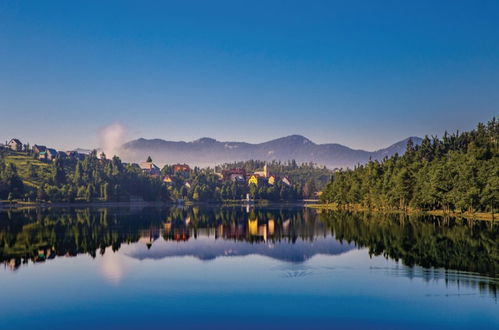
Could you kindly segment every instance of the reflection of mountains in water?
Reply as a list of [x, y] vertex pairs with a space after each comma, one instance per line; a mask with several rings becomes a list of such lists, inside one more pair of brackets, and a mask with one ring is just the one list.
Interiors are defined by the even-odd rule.
[[136, 245], [126, 254], [131, 257], [141, 260], [146, 259], [161, 259], [171, 257], [178, 257], [191, 256], [203, 260], [211, 260], [219, 257], [236, 256], [259, 255], [283, 261], [294, 262], [303, 262], [318, 254], [337, 255], [344, 253], [355, 248], [354, 244], [340, 243], [330, 236], [326, 237], [317, 238], [313, 240], [304, 240], [300, 239], [293, 241], [288, 239], [272, 241], [273, 240], [253, 242], [224, 239], [215, 239], [215, 237], [199, 236], [197, 238], [188, 240], [183, 242], [178, 242], [161, 240], [154, 243], [150, 249], [143, 245]]
[[[190, 256], [203, 260], [209, 260], [224, 256], [244, 256], [254, 254], [266, 256], [280, 260], [292, 262], [302, 262], [317, 254], [337, 255], [355, 248], [354, 244], [341, 244], [330, 235], [328, 229], [319, 221], [311, 220], [305, 223], [272, 217], [264, 217], [265, 220], [260, 220], [254, 215], [245, 220], [233, 221], [226, 223], [220, 223], [215, 226], [194, 226], [190, 217], [181, 219], [177, 218], [165, 223], [162, 229], [156, 228], [141, 232], [140, 245], [135, 245], [127, 255], [137, 259], [160, 259], [169, 257]], [[162, 233], [162, 239], [158, 240]]]

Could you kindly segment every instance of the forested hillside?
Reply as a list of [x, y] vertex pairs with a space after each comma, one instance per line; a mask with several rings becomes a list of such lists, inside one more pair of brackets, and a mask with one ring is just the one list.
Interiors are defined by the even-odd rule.
[[79, 201], [127, 201], [133, 196], [147, 200], [165, 200], [167, 196], [167, 191], [160, 181], [143, 174], [141, 170], [129, 165], [123, 164], [119, 158], [105, 159], [105, 156], [98, 158], [95, 150], [82, 161], [57, 159], [51, 163], [41, 162], [27, 152], [14, 152], [7, 149], [0, 152], [0, 199], [18, 199], [30, 201], [72, 202]]
[[413, 145], [409, 140], [406, 153], [402, 156], [395, 155], [382, 161], [371, 161], [365, 165], [359, 166], [352, 170], [340, 171], [335, 174], [320, 198], [327, 203], [336, 203], [339, 207], [359, 205], [366, 208], [389, 209], [409, 209], [434, 210], [476, 212], [493, 212], [498, 208], [499, 194], [499, 124], [495, 118], [485, 124], [479, 124], [475, 130], [462, 133], [446, 134], [441, 138], [426, 136], [419, 146]]

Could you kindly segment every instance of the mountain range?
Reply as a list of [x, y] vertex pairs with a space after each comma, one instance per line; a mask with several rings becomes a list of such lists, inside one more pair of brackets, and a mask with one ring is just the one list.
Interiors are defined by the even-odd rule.
[[391, 156], [396, 153], [401, 154], [405, 152], [407, 143], [410, 138], [416, 146], [422, 139], [418, 137], [409, 137], [390, 146], [376, 151], [357, 150], [336, 143], [324, 144], [316, 144], [302, 135], [291, 135], [286, 137], [256, 144], [241, 142], [223, 142], [210, 138], [202, 138], [191, 142], [177, 141], [168, 141], [160, 139], [147, 139], [141, 138], [122, 144], [120, 155], [124, 160], [132, 162], [143, 161], [150, 155], [154, 162], [159, 165], [175, 163], [186, 163], [192, 166], [213, 166], [218, 164], [249, 160], [278, 161], [294, 160], [299, 163], [310, 162], [326, 166], [331, 169], [338, 168], [351, 168], [358, 164], [367, 163], [369, 159], [378, 160]]

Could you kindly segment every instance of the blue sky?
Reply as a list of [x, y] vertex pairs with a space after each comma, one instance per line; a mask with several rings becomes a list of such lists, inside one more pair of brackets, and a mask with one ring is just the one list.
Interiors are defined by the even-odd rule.
[[206, 135], [217, 139], [257, 142], [292, 134], [302, 134], [319, 143], [335, 142], [358, 148], [373, 150], [413, 135], [442, 134], [444, 130], [452, 131], [469, 129], [499, 113], [499, 1], [133, 1], [0, 1], [0, 140], [16, 136], [26, 141], [64, 148], [97, 146], [99, 129], [117, 121], [127, 126], [127, 138], [143, 137], [176, 140], [193, 140]]

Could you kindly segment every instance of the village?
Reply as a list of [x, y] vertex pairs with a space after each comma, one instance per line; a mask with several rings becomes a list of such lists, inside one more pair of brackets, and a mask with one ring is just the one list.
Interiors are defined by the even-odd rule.
[[[293, 182], [286, 176], [279, 176], [271, 173], [266, 163], [260, 171], [247, 171], [243, 168], [215, 169], [214, 173], [220, 182], [229, 182], [238, 185], [248, 186], [252, 185], [257, 186], [273, 186], [279, 183], [286, 186], [291, 187]], [[156, 165], [150, 157], [146, 161], [139, 163], [122, 163], [137, 169], [151, 178], [157, 178], [167, 185], [177, 184], [180, 178], [183, 185], [187, 188], [191, 188], [192, 184], [190, 180], [193, 170], [188, 164], [176, 164], [164, 166], [163, 170]], [[39, 161], [49, 163], [56, 160], [83, 161], [88, 154], [76, 151], [61, 151], [42, 145], [34, 144], [31, 148], [29, 144], [23, 144], [19, 138], [13, 138], [0, 147], [0, 149], [8, 150], [16, 152], [22, 152], [32, 156]], [[101, 160], [105, 160], [105, 155], [101, 153]]]

